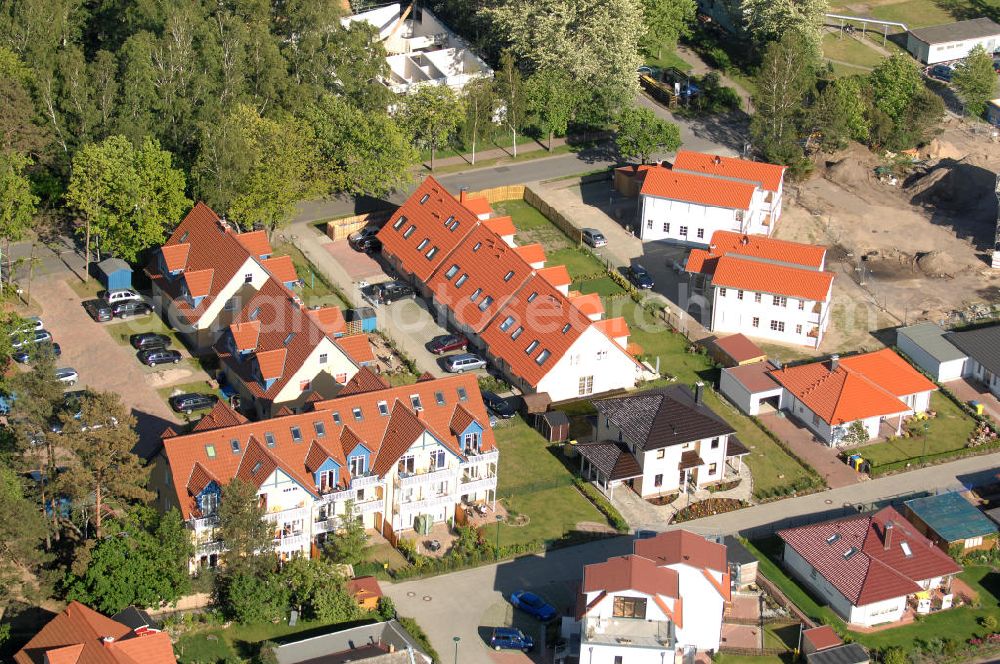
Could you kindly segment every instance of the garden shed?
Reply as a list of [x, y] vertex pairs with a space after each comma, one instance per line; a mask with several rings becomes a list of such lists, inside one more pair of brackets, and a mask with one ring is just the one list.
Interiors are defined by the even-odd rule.
[[109, 290], [132, 288], [132, 269], [125, 261], [119, 258], [108, 258], [97, 264], [97, 276], [101, 284]]
[[949, 492], [941, 494], [908, 500], [904, 502], [904, 516], [924, 535], [948, 554], [950, 547], [957, 547], [963, 552], [970, 550], [991, 550], [996, 544], [998, 533], [997, 525], [958, 492]]
[[549, 442], [561, 442], [568, 439], [570, 422], [568, 416], [563, 411], [550, 411], [548, 412], [536, 414], [535, 427], [545, 438]]

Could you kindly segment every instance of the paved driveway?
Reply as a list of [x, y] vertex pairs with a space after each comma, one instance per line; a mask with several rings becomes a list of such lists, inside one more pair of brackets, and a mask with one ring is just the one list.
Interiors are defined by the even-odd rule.
[[57, 361], [57, 365], [76, 369], [80, 376], [80, 382], [74, 389], [88, 388], [114, 392], [120, 395], [125, 406], [131, 409], [137, 421], [136, 426], [140, 439], [137, 452], [141, 454], [154, 451], [159, 442], [159, 436], [167, 426], [180, 421], [153, 387], [158, 382], [168, 385], [172, 382], [187, 382], [198, 378], [186, 363], [177, 366], [184, 368], [184, 373], [172, 374], [180, 380], [162, 380], [167, 369], [158, 372], [145, 367], [138, 362], [131, 347], [118, 344], [104, 328], [106, 324], [95, 323], [81, 306], [81, 298], [67, 285], [64, 274], [47, 278], [36, 285], [36, 297], [42, 304], [42, 316], [45, 326], [62, 348], [62, 355]]
[[830, 488], [850, 486], [867, 479], [866, 475], [856, 472], [838, 458], [838, 450], [827, 446], [815, 439], [814, 434], [803, 425], [792, 418], [775, 412], [759, 416], [761, 421], [780, 438], [785, 441], [794, 452], [822, 476]]
[[365, 253], [353, 250], [346, 240], [323, 243], [323, 248], [340, 264], [352, 281], [365, 281], [374, 283], [384, 279], [382, 268], [376, 260]]
[[990, 392], [986, 386], [977, 381], [963, 378], [955, 381], [951, 381], [944, 384], [962, 400], [968, 402], [975, 401], [983, 404], [985, 412], [996, 421], [1000, 421], [1000, 401]]

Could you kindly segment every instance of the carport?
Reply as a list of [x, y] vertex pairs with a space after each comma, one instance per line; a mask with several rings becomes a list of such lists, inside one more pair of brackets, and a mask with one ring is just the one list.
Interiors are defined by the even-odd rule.
[[595, 443], [580, 443], [576, 447], [581, 457], [581, 475], [587, 480], [595, 480], [607, 497], [612, 498], [614, 487], [642, 476], [642, 468], [624, 443], [612, 441], [605, 441]]
[[775, 365], [768, 361], [722, 369], [719, 390], [744, 413], [752, 416], [780, 409], [783, 387], [771, 377], [770, 372], [776, 369]]

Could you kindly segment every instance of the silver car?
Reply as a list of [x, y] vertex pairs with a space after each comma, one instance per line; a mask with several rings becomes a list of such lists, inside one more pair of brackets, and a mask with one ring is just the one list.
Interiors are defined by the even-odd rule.
[[79, 378], [78, 373], [75, 369], [67, 367], [62, 368], [57, 368], [55, 371], [55, 376], [60, 382], [71, 386], [76, 384]]
[[602, 247], [607, 245], [607, 241], [604, 235], [599, 230], [592, 228], [584, 228], [582, 231], [582, 238], [585, 243], [594, 248]]
[[445, 367], [448, 372], [455, 373], [462, 373], [466, 371], [472, 371], [485, 368], [487, 365], [486, 361], [474, 354], [469, 353], [460, 354], [449, 356], [445, 359]]

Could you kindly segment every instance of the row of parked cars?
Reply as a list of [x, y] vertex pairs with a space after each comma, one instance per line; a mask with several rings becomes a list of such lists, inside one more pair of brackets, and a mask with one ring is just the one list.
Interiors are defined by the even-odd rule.
[[119, 289], [105, 292], [101, 298], [93, 299], [84, 302], [83, 306], [89, 315], [97, 322], [106, 322], [116, 318], [122, 319], [150, 314], [153, 309], [137, 292], [131, 289]]
[[[12, 340], [11, 345], [14, 351], [11, 356], [16, 362], [24, 364], [29, 363], [39, 352], [50, 352], [56, 357], [61, 357], [61, 347], [53, 338], [51, 333], [45, 329], [42, 319], [38, 317], [31, 317], [26, 319], [25, 325], [11, 333]], [[79, 379], [78, 371], [69, 367], [62, 367], [55, 370], [56, 378], [62, 383], [68, 385], [75, 385]]]

